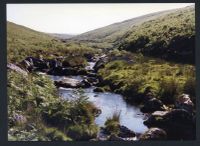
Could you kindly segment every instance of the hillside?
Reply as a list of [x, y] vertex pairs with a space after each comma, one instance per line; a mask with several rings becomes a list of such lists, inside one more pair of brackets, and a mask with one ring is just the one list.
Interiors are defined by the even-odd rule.
[[[194, 57], [194, 47], [195, 27], [194, 6], [189, 6], [184, 8], [154, 13], [117, 23], [85, 33], [71, 38], [71, 40], [86, 42], [91, 46], [108, 50], [117, 48], [127, 50], [134, 52], [141, 52], [144, 54], [156, 57], [161, 56], [161, 58], [169, 58], [161, 55], [168, 53], [165, 51], [168, 50], [172, 56], [178, 52], [180, 54], [173, 56], [176, 57], [181, 55], [186, 56], [183, 54], [187, 54], [189, 58], [186, 62], [193, 63], [195, 61], [191, 59]], [[185, 41], [188, 46], [181, 45], [177, 46], [175, 44], [180, 44]], [[178, 50], [174, 50], [175, 45]], [[158, 52], [159, 48], [163, 50]], [[185, 48], [184, 52], [181, 48]], [[157, 56], [154, 54], [158, 53]], [[166, 50], [163, 52], [161, 51]]]
[[86, 44], [80, 43], [76, 43], [70, 42], [64, 43], [60, 40], [52, 36], [45, 33], [39, 32], [23, 26], [15, 24], [11, 22], [7, 22], [7, 48], [8, 54], [7, 59], [8, 57], [8, 62], [18, 62], [24, 59], [25, 57], [30, 56], [37, 57], [42, 56], [46, 58], [51, 58], [53, 57], [73, 54], [75, 55], [80, 53], [81, 54], [85, 52], [93, 52], [94, 50]]
[[[194, 61], [195, 59], [195, 17], [194, 6], [184, 8], [154, 13], [117, 23], [66, 39], [63, 37], [72, 37], [65, 34], [51, 34], [39, 32], [23, 26], [15, 24], [11, 22], [7, 22], [7, 50], [8, 58], [7, 71], [8, 81], [7, 85], [8, 93], [8, 141], [93, 141], [106, 140], [110, 141], [115, 140], [131, 140], [135, 139], [140, 140], [159, 140], [194, 140], [196, 135], [195, 127], [196, 123], [196, 78]], [[148, 132], [154, 129], [159, 130], [156, 134]], [[96, 120], [103, 121], [101, 126]]]

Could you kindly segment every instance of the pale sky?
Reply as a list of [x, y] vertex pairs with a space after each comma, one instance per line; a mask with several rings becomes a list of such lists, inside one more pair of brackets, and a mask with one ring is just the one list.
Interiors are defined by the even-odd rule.
[[143, 15], [154, 12], [184, 7], [186, 6], [193, 5], [192, 3], [164, 3], [166, 4], [160, 3], [136, 3], [130, 4], [7, 4], [7, 20], [33, 29], [38, 31], [52, 33], [59, 33], [78, 34], [92, 30], [98, 28], [114, 23], [122, 21]]

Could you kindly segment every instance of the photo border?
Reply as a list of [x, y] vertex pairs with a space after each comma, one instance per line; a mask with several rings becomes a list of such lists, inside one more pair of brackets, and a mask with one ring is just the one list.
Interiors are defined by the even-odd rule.
[[[200, 0], [143, 0], [104, 0], [66, 0], [1, 0], [0, 3], [0, 61], [0, 146], [56, 146], [81, 146], [85, 145], [90, 146], [117, 146], [115, 145], [124, 146], [153, 146], [160, 145], [164, 146], [175, 145], [185, 146], [194, 145], [200, 145], [200, 123], [200, 109], [199, 105], [200, 87], [200, 50], [197, 48], [200, 48], [200, 29], [199, 25], [200, 17]], [[196, 114], [196, 140], [192, 140], [188, 141], [189, 140], [180, 141], [176, 140], [176, 141], [169, 140], [155, 141], [133, 141], [135, 142], [129, 141], [81, 141], [63, 142], [65, 141], [58, 142], [54, 141], [46, 142], [38, 141], [34, 142], [30, 141], [24, 142], [26, 141], [18, 141], [14, 142], [12, 141], [8, 141], [8, 135], [7, 137], [8, 130], [8, 126], [7, 121], [8, 123], [7, 104], [7, 66], [6, 68], [7, 62], [7, 50], [6, 35], [7, 37], [6, 30], [6, 4], [11, 4], [13, 3], [18, 4], [27, 3], [195, 3], [195, 21], [196, 25], [195, 26], [196, 30], [195, 35], [195, 49], [196, 81], [196, 109], [197, 113]]]

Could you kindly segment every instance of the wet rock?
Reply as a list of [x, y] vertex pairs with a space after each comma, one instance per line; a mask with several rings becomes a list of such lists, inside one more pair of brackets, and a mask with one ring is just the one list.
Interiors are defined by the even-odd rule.
[[93, 85], [96, 85], [98, 83], [98, 79], [94, 77], [89, 77], [88, 76], [87, 81]]
[[50, 68], [54, 68], [59, 66], [59, 62], [55, 59], [48, 59], [46, 60], [45, 60], [47, 64], [48, 67]]
[[59, 66], [57, 67], [55, 67], [51, 69], [47, 72], [47, 74], [52, 75], [62, 76], [63, 74], [63, 68]]
[[108, 138], [109, 141], [124, 141], [124, 139], [116, 135], [113, 134], [109, 136], [111, 137]]
[[104, 89], [99, 87], [96, 88], [92, 91], [97, 92], [104, 92]]
[[86, 69], [79, 69], [77, 72], [78, 75], [87, 75], [88, 73]]
[[98, 60], [94, 66], [94, 70], [96, 73], [99, 69], [103, 68], [108, 61], [108, 57], [104, 56], [102, 57]]
[[33, 64], [30, 64], [32, 63], [26, 60], [24, 60], [20, 62], [19, 65], [21, 67], [26, 70], [30, 72], [33, 70]]
[[189, 112], [183, 109], [174, 109], [171, 111], [157, 111], [153, 113], [152, 114], [145, 122], [143, 123], [149, 127], [157, 127], [162, 129], [166, 131], [169, 139], [194, 139], [195, 137], [195, 123], [193, 115]]
[[81, 82], [83, 87], [87, 88], [92, 86], [92, 83], [89, 82], [88, 79], [85, 79]]
[[139, 137], [140, 140], [166, 140], [167, 138], [167, 134], [163, 129], [157, 128], [151, 128]]
[[120, 134], [119, 132], [118, 136], [123, 138], [134, 137], [136, 136], [135, 132], [131, 131], [131, 130], [124, 126], [120, 126]]
[[65, 74], [66, 76], [69, 75], [77, 75], [77, 70], [73, 68], [69, 67], [70, 68], [63, 68], [62, 72], [64, 76]]
[[188, 94], [182, 94], [182, 95], [178, 97], [175, 103], [175, 108], [178, 109], [184, 109], [190, 112], [192, 112], [194, 107], [194, 105], [190, 98]]
[[80, 80], [69, 78], [65, 77], [60, 80], [54, 82], [57, 87], [72, 88], [78, 88], [82, 87], [81, 82], [82, 81], [78, 81]]
[[46, 69], [48, 68], [48, 66], [46, 62], [45, 60], [44, 62], [44, 60], [32, 57], [27, 57], [25, 60], [29, 62], [31, 63], [29, 64], [32, 64], [35, 68]]
[[148, 88], [147, 86], [144, 92], [144, 99], [142, 100], [147, 101], [151, 99], [156, 97], [155, 96], [152, 90], [152, 87], [149, 86]]
[[19, 67], [14, 64], [8, 63], [7, 66], [8, 69], [15, 71], [25, 76], [29, 75], [28, 74], [26, 71]]
[[160, 99], [153, 98], [145, 102], [144, 106], [141, 108], [141, 111], [145, 113], [148, 113], [156, 111], [162, 111], [166, 109], [164, 107], [162, 101], [158, 100]]
[[93, 54], [87, 53], [85, 53], [84, 56], [87, 60], [88, 61], [90, 62], [93, 61]]
[[90, 72], [86, 75], [89, 77], [97, 77], [97, 74], [95, 73]]

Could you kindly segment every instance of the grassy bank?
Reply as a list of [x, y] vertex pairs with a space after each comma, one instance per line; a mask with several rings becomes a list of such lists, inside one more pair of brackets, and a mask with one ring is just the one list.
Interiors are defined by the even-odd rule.
[[97, 127], [94, 123], [95, 111], [97, 110], [94, 105], [87, 101], [87, 98], [81, 95], [83, 94], [77, 95], [78, 99], [74, 101], [61, 100], [58, 95], [57, 90], [54, 85], [52, 81], [47, 76], [35, 74], [30, 74], [27, 76], [23, 76], [23, 75], [9, 70], [8, 73], [8, 107], [9, 129], [8, 134], [9, 140], [30, 141], [34, 141], [41, 140], [48, 141], [55, 140], [53, 141], [62, 140], [88, 140], [95, 137], [98, 131]]
[[21, 26], [10, 22], [7, 22], [7, 47], [8, 57], [7, 55], [8, 62], [12, 62], [14, 63], [19, 62], [26, 58], [26, 57], [30, 56], [38, 58], [41, 56], [46, 59], [50, 59], [63, 56], [65, 57], [70, 56], [82, 56], [86, 53], [94, 54], [95, 53], [99, 51], [93, 49], [86, 44], [80, 43], [74, 43], [73, 41], [67, 42], [63, 42], [60, 40], [44, 33], [35, 31], [26, 27]]
[[102, 76], [105, 82], [109, 83], [111, 90], [122, 94], [126, 96], [130, 99], [133, 99], [139, 95], [143, 95], [146, 91], [150, 89], [150, 92], [153, 93], [156, 98], [159, 98], [166, 103], [172, 103], [180, 94], [185, 93], [190, 94], [191, 98], [195, 101], [194, 96], [195, 98], [195, 68], [193, 65], [185, 64], [179, 64], [171, 62], [167, 62], [163, 60], [153, 58], [145, 57], [142, 55], [135, 54], [129, 61], [121, 60], [115, 60], [110, 62], [106, 64], [104, 68], [100, 69], [98, 73]]

